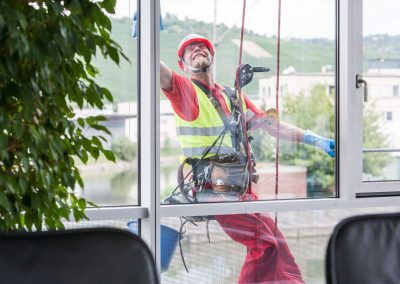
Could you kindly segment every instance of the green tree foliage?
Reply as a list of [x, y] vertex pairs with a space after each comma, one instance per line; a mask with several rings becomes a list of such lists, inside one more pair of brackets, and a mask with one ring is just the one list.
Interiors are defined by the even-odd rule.
[[[364, 110], [363, 121], [363, 147], [367, 149], [370, 148], [389, 148], [390, 145], [385, 134], [381, 130], [379, 115], [375, 110], [374, 104], [373, 103]], [[390, 161], [390, 154], [386, 153], [365, 153], [363, 159], [363, 173], [372, 175], [373, 176], [378, 176], [382, 174], [382, 170], [387, 166]]]
[[84, 129], [93, 128], [104, 134], [111, 133], [100, 123], [106, 119], [101, 116], [80, 118], [74, 123], [74, 108], [88, 106], [101, 109], [105, 101], [112, 101], [112, 95], [107, 89], [96, 84], [95, 79], [98, 72], [92, 62], [97, 51], [118, 64], [122, 53], [120, 47], [110, 37], [111, 23], [106, 13], [114, 13], [115, 0], [92, 1], [88, 0], [67, 0], [63, 1], [47, 0], [37, 1], [4, 0], [0, 2], [0, 122], [2, 129], [0, 136], [0, 230], [41, 230], [43, 225], [49, 228], [63, 228], [62, 220], [72, 216], [78, 221], [86, 218], [84, 211], [88, 202], [73, 191], [78, 183], [83, 188], [83, 182], [72, 157], [78, 156], [83, 163], [87, 162], [89, 155], [96, 159], [100, 154], [104, 154], [109, 160], [115, 160], [113, 153], [103, 148], [102, 144], [106, 139], [102, 134], [88, 138], [83, 135]]
[[[311, 130], [321, 136], [332, 138], [335, 130], [334, 109], [334, 96], [331, 94], [327, 94], [327, 87], [324, 85], [315, 85], [312, 89], [310, 94], [301, 93], [297, 95], [288, 95], [283, 98], [284, 104], [283, 108], [284, 112], [282, 120], [302, 128]], [[282, 157], [281, 162], [285, 164], [292, 164], [302, 166], [307, 168], [308, 175], [316, 184], [321, 185], [323, 189], [327, 189], [334, 184], [334, 159], [330, 158], [325, 152], [312, 146], [300, 144], [301, 145], [288, 145], [288, 143], [282, 143]]]
[[132, 161], [136, 159], [137, 153], [137, 145], [134, 143], [130, 141], [128, 137], [124, 136], [115, 140], [113, 140], [111, 148], [116, 157], [124, 161]]

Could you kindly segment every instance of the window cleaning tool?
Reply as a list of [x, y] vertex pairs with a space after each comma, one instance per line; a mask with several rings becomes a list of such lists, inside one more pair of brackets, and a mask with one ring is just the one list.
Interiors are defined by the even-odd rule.
[[[138, 32], [138, 14], [136, 10], [133, 16], [132, 23], [132, 36], [135, 40], [137, 38]], [[165, 27], [161, 14], [160, 15], [160, 30], [164, 30], [165, 28]]]

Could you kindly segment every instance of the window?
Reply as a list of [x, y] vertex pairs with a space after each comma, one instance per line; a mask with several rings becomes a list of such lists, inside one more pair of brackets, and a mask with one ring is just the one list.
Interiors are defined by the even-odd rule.
[[328, 88], [328, 95], [333, 96], [335, 93], [335, 86], [329, 85]]
[[[231, 240], [216, 221], [211, 221], [208, 225], [204, 222], [196, 225], [188, 223], [184, 226], [184, 233], [181, 241], [182, 251], [189, 273], [186, 272], [178, 247], [170, 263], [169, 269], [160, 275], [162, 283], [236, 283], [242, 270], [243, 260], [246, 256], [246, 249], [238, 243]], [[316, 210], [301, 212], [274, 212], [262, 214], [277, 220], [279, 230], [285, 237], [285, 241], [289, 246], [295, 262], [290, 264], [294, 267], [298, 267], [302, 274], [305, 283], [325, 283], [325, 254], [330, 235], [335, 225], [345, 218], [357, 214], [398, 212], [400, 208], [398, 207], [330, 210]], [[175, 230], [179, 230], [181, 224], [178, 218], [163, 218], [161, 224]], [[261, 248], [264, 240], [259, 239], [259, 248]], [[248, 227], [250, 233], [251, 226]]]
[[[304, 5], [295, 4], [286, 6], [283, 12], [282, 33], [280, 41], [282, 51], [280, 57], [281, 62], [279, 78], [277, 78], [276, 52], [277, 44], [277, 6], [267, 1], [259, 1], [247, 7], [246, 14], [246, 29], [243, 42], [242, 61], [251, 65], [271, 68], [271, 72], [254, 73], [252, 81], [242, 88], [242, 93], [250, 97], [258, 111], [274, 108], [279, 104], [280, 120], [330, 139], [335, 139], [335, 94], [331, 92], [335, 85], [335, 16], [334, 12], [335, 0], [321, 4], [317, 1], [309, 1]], [[242, 1], [238, 0], [229, 2], [213, 1], [201, 3], [195, 0], [181, 2], [165, 0], [161, 2], [162, 15], [166, 30], [160, 31], [160, 58], [168, 68], [188, 84], [183, 87], [192, 90], [189, 67], [181, 62], [177, 62], [176, 53], [180, 42], [189, 34], [198, 34], [207, 38], [213, 46], [216, 55], [212, 67], [215, 81], [222, 86], [233, 87], [240, 48], [240, 30], [237, 23], [233, 19], [241, 19]], [[253, 137], [252, 146], [257, 163], [258, 182], [253, 184], [253, 189], [262, 200], [330, 197], [336, 196], [335, 169], [335, 160], [319, 149], [308, 145], [292, 143], [287, 135], [283, 134], [279, 146], [275, 137], [264, 130], [248, 132]], [[178, 128], [186, 130], [193, 129], [191, 124], [186, 122], [196, 120], [199, 111], [194, 105], [182, 103], [176, 94], [171, 94], [164, 90], [160, 96], [160, 151], [161, 199], [180, 190], [176, 178], [184, 152], [181, 148], [190, 147], [184, 143], [197, 138], [184, 133], [178, 137], [173, 124], [166, 124], [166, 110], [177, 111]], [[197, 141], [195, 150], [200, 152], [193, 156], [201, 156], [202, 142]], [[190, 172], [191, 166], [186, 164], [183, 170], [184, 176]], [[268, 24], [262, 25], [253, 19], [267, 19]], [[168, 128], [169, 140], [165, 144], [164, 133]], [[279, 79], [278, 100], [277, 103], [275, 91]], [[226, 4], [231, 8], [229, 13], [223, 12]], [[279, 151], [279, 165], [274, 164]], [[318, 12], [310, 7], [319, 6]], [[325, 70], [326, 66], [330, 66], [329, 73]], [[198, 139], [206, 138], [196, 134]], [[214, 139], [219, 136], [216, 132]]]
[[399, 85], [394, 85], [393, 88], [393, 96], [397, 96], [395, 97], [399, 96]]
[[[125, 220], [136, 218], [141, 220], [141, 236], [147, 241], [159, 265], [163, 268], [163, 226], [167, 226], [179, 232], [181, 224], [179, 218], [183, 216], [220, 216], [245, 215], [270, 212], [273, 222], [283, 234], [306, 282], [323, 282], [324, 276], [323, 262], [326, 243], [331, 228], [343, 217], [365, 212], [380, 212], [391, 205], [398, 206], [400, 201], [395, 190], [399, 188], [400, 148], [395, 144], [400, 138], [391, 126], [398, 127], [397, 116], [392, 114], [392, 124], [386, 122], [378, 115], [390, 109], [400, 109], [395, 96], [388, 95], [397, 77], [384, 72], [396, 72], [396, 61], [392, 61], [382, 64], [381, 60], [371, 60], [385, 53], [379, 34], [398, 36], [398, 18], [395, 14], [397, 2], [384, 0], [376, 5], [374, 1], [364, 0], [364, 11], [360, 6], [361, 1], [342, 1], [335, 14], [335, 1], [288, 1], [282, 8], [281, 61], [281, 75], [276, 77], [277, 5], [268, 1], [255, 1], [247, 6], [242, 62], [255, 66], [271, 67], [271, 72], [253, 74], [253, 81], [242, 89], [256, 104], [258, 96], [266, 109], [279, 106], [281, 120], [312, 130], [325, 137], [336, 138], [338, 161], [328, 159], [325, 153], [308, 145], [298, 145], [280, 141], [280, 147], [276, 148], [276, 138], [265, 133], [253, 135], [253, 149], [257, 158], [257, 170], [260, 175], [259, 201], [241, 202], [230, 199], [224, 201], [205, 198], [194, 203], [173, 205], [159, 204], [175, 192], [179, 192], [177, 176], [183, 153], [176, 132], [177, 120], [171, 102], [159, 89], [160, 83], [158, 70], [160, 59], [177, 74], [187, 76], [179, 67], [176, 56], [178, 44], [183, 37], [190, 33], [202, 34], [215, 44], [215, 79], [223, 86], [233, 87], [240, 41], [239, 32], [242, 1], [200, 1], [160, 0], [161, 9], [156, 1], [140, 1], [140, 23], [138, 74], [140, 81], [138, 94], [139, 138], [139, 163], [138, 180], [140, 192], [137, 207], [122, 206], [89, 210], [89, 215], [97, 220]], [[163, 283], [209, 282], [237, 282], [247, 250], [245, 245], [234, 242], [225, 230], [234, 230], [236, 226], [224, 226], [213, 220], [208, 222], [186, 223], [182, 242], [183, 254], [191, 274], [185, 272], [178, 250], [174, 252], [169, 268], [160, 275]], [[355, 87], [355, 74], [363, 74], [370, 87], [370, 102], [362, 103], [362, 90]], [[385, 134], [389, 130], [391, 139], [371, 139], [371, 133]], [[378, 17], [396, 21], [392, 24], [376, 25]], [[276, 92], [283, 86], [287, 86], [285, 95], [278, 91], [279, 101], [275, 102]], [[159, 32], [159, 15], [161, 14], [166, 29]], [[279, 149], [278, 178], [276, 182], [276, 153]], [[361, 33], [363, 15], [366, 34]], [[181, 108], [188, 115], [192, 114], [190, 108]], [[184, 175], [190, 171], [190, 165], [183, 168]], [[263, 87], [268, 88], [267, 96], [263, 96]], [[207, 225], [210, 233], [211, 243], [207, 238]], [[267, 24], [260, 25], [260, 19], [265, 20]], [[263, 17], [256, 17], [259, 10]], [[330, 65], [334, 68], [321, 68]]]
[[[252, 138], [252, 149], [257, 160], [256, 171], [259, 178], [251, 187], [252, 195], [240, 190], [240, 182], [229, 184], [230, 179], [236, 181], [246, 174], [234, 160], [235, 170], [223, 166], [223, 162], [212, 160], [222, 151], [229, 157], [229, 150], [236, 149], [233, 136], [218, 140], [224, 133], [224, 115], [235, 107], [224, 94], [219, 92], [221, 86], [234, 87], [241, 42], [239, 29], [234, 19], [241, 19], [242, 1], [177, 1], [167, 0], [161, 2], [161, 10], [166, 30], [160, 30], [160, 84], [161, 88], [158, 109], [159, 160], [160, 202], [161, 224], [169, 226], [178, 231], [185, 218], [178, 220], [182, 216], [212, 216], [209, 226], [212, 243], [197, 244], [201, 233], [190, 234], [189, 230], [202, 231], [208, 224], [205, 220], [193, 226], [190, 222], [186, 224], [184, 241], [193, 242], [187, 251], [183, 245], [185, 259], [192, 273], [187, 275], [176, 254], [170, 269], [162, 275], [163, 282], [180, 283], [193, 282], [199, 274], [206, 283], [225, 282], [237, 282], [249, 265], [243, 264], [243, 259], [247, 252], [245, 239], [246, 232], [239, 232], [241, 223], [249, 222], [248, 231], [253, 232], [258, 225], [263, 228], [262, 238], [272, 237], [270, 230], [275, 229], [274, 216], [259, 224], [255, 221], [260, 215], [247, 212], [265, 212], [268, 204], [251, 202], [257, 199], [262, 202], [299, 200], [299, 204], [308, 199], [330, 199], [337, 196], [335, 169], [335, 160], [318, 147], [293, 143], [293, 132], [285, 132], [278, 145], [273, 126], [265, 130], [249, 131]], [[322, 67], [327, 65], [336, 66], [335, 1], [309, 1], [300, 5], [296, 2], [286, 6], [281, 38], [281, 70], [277, 72], [277, 6], [268, 1], [256, 1], [246, 9], [247, 24], [242, 47], [242, 64], [271, 68], [271, 72], [254, 73], [251, 81], [240, 90], [255, 104], [253, 112], [279, 107], [279, 120], [334, 140], [336, 129], [335, 119], [336, 101], [335, 95], [326, 94], [328, 87], [336, 85], [335, 72], [321, 72]], [[165, 102], [169, 103], [174, 112], [177, 131], [170, 130], [168, 149], [162, 138], [165, 128]], [[221, 111], [217, 111], [211, 96], [223, 98], [219, 101]], [[295, 248], [294, 242], [289, 243], [288, 256]], [[260, 265], [256, 273], [269, 274]], [[234, 242], [236, 232], [243, 239], [238, 243]], [[260, 19], [267, 19], [268, 24], [259, 25]], [[172, 83], [165, 74], [170, 74], [174, 74]], [[211, 78], [220, 85], [213, 87]], [[295, 255], [296, 261], [302, 257], [301, 253]], [[231, 259], [226, 259], [226, 255], [233, 252]], [[256, 278], [243, 279], [250, 283]], [[187, 43], [189, 48], [178, 49]], [[293, 264], [293, 269], [298, 270], [297, 265]], [[176, 57], [177, 53], [181, 58], [179, 62]], [[228, 14], [225, 7], [231, 7]], [[211, 60], [213, 51], [216, 57]], [[256, 238], [248, 241], [258, 242]], [[161, 230], [160, 239], [164, 238]], [[209, 150], [213, 155], [207, 156]]]
[[393, 119], [393, 112], [389, 111], [388, 112], [384, 112], [384, 116], [385, 120], [390, 121], [394, 120]]
[[[363, 154], [362, 179], [365, 184], [365, 192], [387, 191], [387, 188], [378, 188], [370, 182], [386, 181], [385, 187], [390, 185], [389, 181], [400, 180], [398, 174], [400, 170], [398, 166], [398, 160], [400, 152], [399, 127], [394, 123], [396, 118], [392, 110], [400, 108], [399, 86], [396, 84], [400, 75], [399, 42], [390, 40], [399, 36], [400, 21], [390, 22], [390, 26], [385, 24], [395, 15], [391, 10], [395, 7], [400, 7], [398, 2], [387, 0], [379, 4], [371, 0], [363, 0], [363, 29], [362, 40], [363, 56], [362, 60], [365, 78], [370, 86], [369, 97], [368, 101], [363, 103]], [[397, 191], [398, 187], [392, 182], [392, 191]], [[383, 114], [383, 119], [379, 119], [379, 113]], [[380, 21], [381, 25], [375, 25], [376, 21]], [[393, 54], [387, 51], [396, 50]], [[386, 48], [376, 48], [380, 46]]]
[[132, 21], [133, 13], [136, 9], [136, 2], [132, 0], [119, 0], [116, 4], [116, 13], [110, 17], [112, 28], [111, 36], [122, 48], [125, 55], [129, 58], [130, 63], [121, 57], [119, 67], [105, 59], [99, 54], [95, 60], [94, 64], [99, 70], [98, 84], [109, 89], [114, 97], [113, 102], [107, 104], [102, 112], [95, 112], [88, 107], [79, 112], [81, 116], [102, 115], [106, 118], [104, 125], [110, 130], [112, 135], [107, 137], [107, 148], [113, 149], [116, 156], [116, 163], [111, 162], [102, 157], [97, 160], [89, 160], [87, 164], [79, 164], [85, 186], [82, 194], [89, 200], [99, 205], [113, 206], [118, 205], [138, 205], [137, 178], [137, 168], [136, 164], [137, 156], [137, 101], [136, 58], [137, 40], [132, 38]]

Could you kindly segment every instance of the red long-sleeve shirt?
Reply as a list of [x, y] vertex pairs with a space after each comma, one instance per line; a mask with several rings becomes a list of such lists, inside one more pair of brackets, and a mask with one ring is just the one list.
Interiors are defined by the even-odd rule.
[[[184, 120], [189, 121], [193, 121], [198, 117], [199, 113], [199, 106], [195, 89], [194, 88], [190, 79], [172, 72], [172, 88], [168, 90], [163, 89], [163, 91], [166, 96], [170, 101], [175, 112], [178, 116]], [[229, 116], [230, 113], [228, 107], [224, 98], [222, 92], [224, 88], [220, 84], [215, 84], [214, 88], [204, 84], [212, 93], [219, 102], [223, 111]], [[246, 95], [244, 95], [244, 99], [247, 109], [251, 110], [255, 115], [256, 118], [261, 118], [265, 116], [263, 112], [254, 105]]]

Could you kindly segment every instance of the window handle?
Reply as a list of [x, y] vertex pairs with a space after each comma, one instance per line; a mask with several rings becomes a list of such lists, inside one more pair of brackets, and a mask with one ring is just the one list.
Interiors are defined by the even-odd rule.
[[364, 80], [360, 74], [356, 74], [356, 88], [359, 88], [364, 87], [364, 102], [367, 102], [368, 100], [368, 86], [367, 81]]

